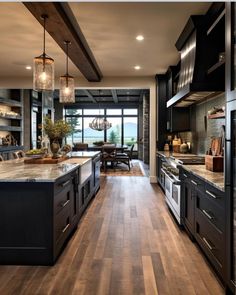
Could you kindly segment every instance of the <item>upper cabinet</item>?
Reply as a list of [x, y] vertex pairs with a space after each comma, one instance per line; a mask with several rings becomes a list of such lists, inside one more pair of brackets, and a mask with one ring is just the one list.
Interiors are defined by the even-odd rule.
[[236, 6], [235, 2], [227, 2], [226, 5], [226, 33], [227, 31], [226, 38], [226, 97], [227, 101], [231, 101], [236, 99]]
[[187, 107], [193, 104], [215, 96], [225, 91], [225, 85], [224, 81], [225, 71], [225, 29], [225, 3], [213, 3], [206, 15], [194, 15], [190, 17], [175, 45], [181, 56], [179, 78], [177, 88], [177, 93], [172, 96], [167, 102], [167, 107]]

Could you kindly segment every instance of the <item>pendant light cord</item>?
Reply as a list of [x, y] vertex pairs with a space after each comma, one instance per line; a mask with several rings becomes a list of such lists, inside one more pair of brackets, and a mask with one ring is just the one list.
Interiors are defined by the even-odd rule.
[[44, 15], [43, 18], [44, 26], [43, 24], [44, 29], [43, 40], [43, 54], [45, 57], [45, 32], [46, 22], [46, 18]]

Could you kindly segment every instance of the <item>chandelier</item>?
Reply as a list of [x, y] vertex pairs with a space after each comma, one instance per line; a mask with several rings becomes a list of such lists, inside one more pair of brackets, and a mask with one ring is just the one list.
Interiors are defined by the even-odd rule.
[[41, 17], [43, 20], [43, 33], [44, 31], [43, 38], [43, 52], [41, 55], [34, 58], [34, 65], [33, 84], [33, 88], [34, 90], [43, 91], [50, 91], [54, 90], [54, 60], [45, 53], [45, 31], [47, 15], [42, 15]]
[[94, 130], [99, 131], [107, 130], [108, 129], [112, 127], [112, 124], [107, 121], [107, 120], [102, 117], [95, 117], [91, 123], [89, 123], [89, 127]]
[[65, 75], [60, 77], [60, 92], [59, 99], [60, 103], [74, 103], [75, 101], [75, 95], [74, 82], [74, 78], [68, 74], [68, 45], [71, 44], [70, 41], [65, 41], [66, 49], [66, 73]]

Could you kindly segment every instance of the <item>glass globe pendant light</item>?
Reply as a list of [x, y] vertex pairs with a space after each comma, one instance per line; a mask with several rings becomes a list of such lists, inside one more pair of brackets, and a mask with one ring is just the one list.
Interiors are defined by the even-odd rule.
[[74, 78], [68, 74], [68, 45], [71, 44], [70, 41], [65, 41], [66, 47], [66, 74], [60, 77], [60, 85], [59, 102], [62, 103], [74, 103], [75, 101], [75, 95], [74, 82]]
[[34, 65], [33, 84], [33, 89], [39, 91], [53, 91], [54, 89], [54, 60], [45, 53], [45, 30], [46, 20], [48, 16], [46, 15], [42, 15], [41, 17], [43, 20], [43, 29], [44, 33], [43, 40], [43, 52], [41, 55], [34, 58]]

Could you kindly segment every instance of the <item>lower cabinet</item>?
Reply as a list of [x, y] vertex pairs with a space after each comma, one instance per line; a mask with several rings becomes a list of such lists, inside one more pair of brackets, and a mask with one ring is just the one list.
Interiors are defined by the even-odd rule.
[[224, 283], [225, 280], [226, 264], [226, 256], [225, 251], [226, 247], [225, 240], [225, 195], [223, 191], [218, 190], [218, 189], [182, 168], [181, 169], [180, 177], [182, 181], [183, 211], [183, 222], [186, 229], [192, 239], [197, 241], [197, 242]]

